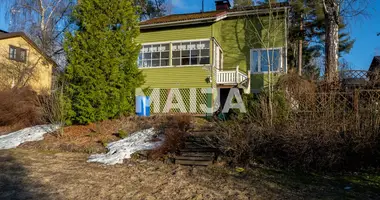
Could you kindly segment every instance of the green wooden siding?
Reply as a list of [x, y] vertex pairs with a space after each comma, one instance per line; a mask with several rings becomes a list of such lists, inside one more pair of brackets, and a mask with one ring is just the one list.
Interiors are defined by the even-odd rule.
[[211, 75], [211, 71], [200, 66], [194, 66], [196, 67], [190, 66], [192, 67], [180, 67], [158, 68], [154, 68], [142, 69], [143, 73], [145, 76], [145, 83], [142, 87], [159, 88], [165, 89], [172, 88], [207, 88], [211, 87], [211, 83], [207, 83], [206, 79]]
[[[268, 16], [253, 16], [250, 18], [245, 17], [235, 18], [230, 18], [211, 24], [177, 27], [170, 27], [157, 29], [141, 30], [141, 35], [136, 39], [141, 43], [146, 43], [170, 41], [191, 40], [204, 39], [214, 37], [223, 50], [224, 70], [235, 70], [238, 64], [241, 71], [248, 73], [250, 62], [250, 49], [257, 48], [262, 48], [285, 47], [285, 35], [284, 31], [285, 25], [284, 15], [279, 15], [275, 20], [271, 20], [271, 27], [269, 28], [269, 20]], [[141, 69], [146, 77], [145, 87], [160, 88], [203, 88], [212, 87], [212, 84], [206, 82], [206, 78], [211, 76], [215, 87], [215, 78], [210, 70], [207, 70], [202, 67], [192, 67], [159, 68]], [[253, 90], [265, 87], [265, 83], [266, 79], [264, 74], [252, 74], [251, 79], [251, 87]], [[210, 65], [212, 64], [213, 58], [213, 46], [211, 42], [210, 47]]]
[[[245, 17], [225, 20], [218, 22], [213, 25], [213, 35], [221, 46], [224, 54], [224, 70], [234, 70], [238, 64], [241, 71], [246, 72], [249, 70], [250, 60], [250, 49], [257, 48], [263, 48], [267, 47], [271, 48], [276, 47], [283, 47], [285, 43], [284, 27], [285, 23], [283, 17], [280, 16], [271, 22], [271, 28], [267, 28], [264, 26], [269, 26], [268, 17], [259, 17], [255, 16], [250, 18]], [[268, 29], [270, 30], [268, 35]]]
[[[252, 74], [251, 77], [251, 90], [256, 92], [261, 90], [269, 86], [269, 77], [270, 77], [268, 73], [262, 73], [258, 74]], [[282, 74], [276, 73], [272, 74], [271, 75], [271, 79], [273, 84], [275, 84], [278, 80], [281, 75]]]
[[202, 26], [197, 26], [175, 27], [170, 27], [163, 29], [161, 29], [141, 30], [141, 33], [137, 39], [137, 41], [141, 43], [160, 42], [168, 41], [187, 40], [191, 40], [202, 39], [211, 38], [212, 31], [211, 26], [212, 25], [204, 25]]
[[[205, 69], [201, 66], [183, 66], [185, 67], [161, 68], [151, 68], [141, 69], [145, 77], [145, 82], [144, 87], [159, 88], [206, 88], [211, 87], [211, 84], [206, 82], [207, 77], [211, 76], [211, 71]], [[212, 33], [211, 24], [204, 24], [206, 25], [198, 26], [174, 27], [146, 30], [142, 30], [140, 36], [136, 39], [141, 43], [146, 43], [172, 41], [206, 39], [211, 38]], [[210, 43], [210, 66], [212, 62], [212, 43]]]

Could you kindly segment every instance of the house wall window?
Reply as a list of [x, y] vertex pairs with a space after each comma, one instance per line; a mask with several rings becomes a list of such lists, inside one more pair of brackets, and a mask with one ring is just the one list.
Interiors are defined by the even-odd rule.
[[190, 66], [203, 65], [210, 64], [210, 40], [200, 40], [196, 41], [190, 41], [156, 44], [143, 44], [139, 56], [138, 60], [138, 64], [139, 68], [167, 67], [171, 66]]
[[282, 48], [271, 48], [269, 49], [252, 49], [250, 53], [251, 67], [251, 71], [256, 73], [261, 72], [266, 73], [264, 72], [269, 72], [269, 68], [271, 72], [279, 72], [283, 68], [282, 65], [283, 56], [282, 55]]
[[9, 48], [9, 58], [10, 60], [14, 60], [20, 62], [26, 62], [27, 58], [27, 50], [19, 47], [11, 46]]
[[143, 68], [150, 67], [154, 67], [169, 66], [170, 45], [171, 44], [168, 43], [164, 44], [144, 45], [143, 45], [139, 55], [138, 63], [139, 67]]
[[199, 65], [210, 64], [210, 41], [194, 41], [190, 42], [183, 42], [173, 43], [172, 46], [172, 65], [177, 66], [195, 65]]

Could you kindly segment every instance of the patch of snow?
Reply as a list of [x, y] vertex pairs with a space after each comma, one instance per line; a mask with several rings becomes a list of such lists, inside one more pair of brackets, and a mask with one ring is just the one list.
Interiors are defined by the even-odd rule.
[[0, 150], [5, 149], [10, 149], [15, 148], [21, 144], [27, 142], [44, 140], [43, 139], [44, 134], [53, 132], [57, 130], [60, 126], [58, 125], [38, 125], [40, 126], [36, 126], [23, 129], [6, 135], [0, 136]]
[[[109, 165], [122, 164], [124, 159], [132, 158], [131, 157], [132, 154], [138, 151], [145, 150], [150, 150], [155, 148], [161, 145], [163, 143], [160, 141], [156, 142], [152, 142], [153, 137], [156, 133], [153, 128], [133, 133], [124, 139], [111, 143], [107, 146], [108, 152], [105, 154], [94, 154], [89, 157], [88, 162], [97, 162]], [[164, 138], [159, 138], [162, 139]]]

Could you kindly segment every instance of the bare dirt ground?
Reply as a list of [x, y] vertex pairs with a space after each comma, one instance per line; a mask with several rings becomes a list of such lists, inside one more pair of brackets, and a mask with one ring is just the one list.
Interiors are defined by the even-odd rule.
[[126, 161], [124, 165], [108, 166], [86, 162], [88, 154], [67, 152], [57, 152], [32, 149], [13, 149], [15, 150], [0, 151], [0, 199], [148, 199], [250, 199], [380, 199], [380, 176], [355, 175], [334, 177], [317, 175], [303, 175], [258, 168], [241, 173], [237, 173], [230, 169], [216, 166], [210, 167], [191, 167], [168, 165], [158, 162], [149, 162]]

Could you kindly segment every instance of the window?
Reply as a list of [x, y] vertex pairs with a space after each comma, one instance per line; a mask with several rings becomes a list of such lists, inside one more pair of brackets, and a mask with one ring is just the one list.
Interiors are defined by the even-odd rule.
[[173, 43], [172, 46], [172, 65], [175, 66], [197, 65], [201, 65], [210, 64], [210, 41], [194, 41], [190, 42], [183, 42]]
[[143, 45], [139, 55], [138, 64], [140, 68], [152, 67], [169, 66], [169, 59], [170, 47], [169, 49], [170, 44], [165, 44], [144, 45]]
[[[198, 41], [176, 42], [172, 43], [154, 44], [143, 44], [139, 56], [138, 60], [138, 64], [139, 68], [167, 67], [171, 65], [174, 66], [178, 66], [201, 65], [210, 64], [210, 40], [200, 40]], [[172, 63], [169, 62], [171, 58]], [[171, 48], [172, 52], [169, 52]]]
[[281, 48], [273, 48], [271, 49], [252, 49], [251, 52], [251, 68], [252, 72], [268, 72], [270, 68], [271, 73], [272, 72], [279, 72], [282, 67], [282, 52]]
[[14, 60], [20, 62], [26, 62], [27, 58], [27, 51], [26, 49], [18, 48], [20, 47], [10, 46], [9, 51], [9, 59]]

